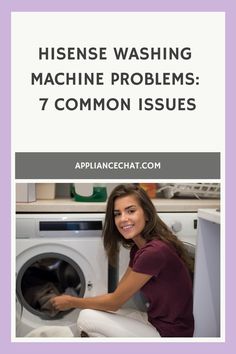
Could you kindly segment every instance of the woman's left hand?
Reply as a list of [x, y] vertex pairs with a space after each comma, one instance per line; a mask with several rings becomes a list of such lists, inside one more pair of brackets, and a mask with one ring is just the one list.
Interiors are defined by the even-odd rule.
[[60, 311], [65, 311], [70, 309], [74, 307], [73, 304], [73, 297], [69, 295], [59, 295], [61, 296], [57, 296], [51, 299], [51, 303], [54, 309]]

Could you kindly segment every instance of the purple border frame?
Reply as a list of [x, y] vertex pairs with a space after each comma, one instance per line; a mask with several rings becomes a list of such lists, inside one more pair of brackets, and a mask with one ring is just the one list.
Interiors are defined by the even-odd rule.
[[[236, 72], [235, 68], [236, 58], [235, 43], [236, 23], [235, 0], [96, 0], [2, 0], [0, 7], [0, 45], [1, 51], [0, 64], [0, 108], [1, 118], [0, 132], [1, 136], [0, 141], [1, 172], [0, 195], [1, 199], [0, 210], [1, 229], [0, 236], [0, 277], [1, 281], [0, 298], [0, 341], [2, 350], [8, 354], [21, 352], [26, 354], [30, 353], [40, 354], [43, 350], [46, 354], [54, 350], [58, 354], [64, 354], [65, 350], [79, 350], [85, 353], [91, 353], [95, 350], [100, 353], [120, 353], [120, 351], [132, 350], [139, 354], [146, 350], [154, 352], [158, 350], [161, 354], [177, 353], [186, 354], [190, 352], [193, 354], [214, 352], [214, 354], [235, 353], [235, 309], [236, 289], [234, 273], [236, 240], [231, 234], [234, 229], [233, 220], [234, 212], [233, 195], [236, 176], [233, 157], [236, 150], [234, 134], [236, 130], [236, 124], [234, 120], [236, 83], [234, 79]], [[11, 306], [10, 283], [10, 257], [11, 193], [10, 116], [10, 17], [11, 11], [126, 11], [170, 11], [174, 12], [185, 11], [203, 12], [208, 11], [222, 11], [226, 13], [226, 151], [226, 233], [226, 298], [226, 339], [225, 343], [86, 343], [11, 343], [10, 334], [10, 310]]]

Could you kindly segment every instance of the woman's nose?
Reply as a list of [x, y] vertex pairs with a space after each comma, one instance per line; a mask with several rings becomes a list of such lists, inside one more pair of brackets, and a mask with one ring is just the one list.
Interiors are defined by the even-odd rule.
[[122, 213], [121, 216], [121, 221], [127, 221], [128, 217], [127, 213]]

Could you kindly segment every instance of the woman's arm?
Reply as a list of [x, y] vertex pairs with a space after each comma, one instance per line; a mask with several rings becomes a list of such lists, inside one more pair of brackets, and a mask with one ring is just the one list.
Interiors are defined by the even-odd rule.
[[125, 272], [122, 276], [118, 284], [118, 286], [124, 281], [132, 270], [132, 268], [131, 267], [127, 267], [126, 271]]
[[64, 295], [58, 296], [52, 299], [51, 302], [54, 308], [58, 310], [67, 310], [71, 308], [90, 309], [94, 309], [106, 311], [116, 311], [130, 298], [148, 281], [149, 281], [152, 276], [146, 274], [134, 272], [131, 268], [128, 268], [126, 272], [118, 286], [114, 292], [104, 295], [87, 298], [83, 298], [75, 297], [68, 295]]

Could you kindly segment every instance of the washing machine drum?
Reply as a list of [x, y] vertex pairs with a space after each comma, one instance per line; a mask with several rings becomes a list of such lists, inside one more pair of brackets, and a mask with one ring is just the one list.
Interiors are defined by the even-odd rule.
[[85, 290], [85, 279], [81, 268], [71, 259], [63, 255], [54, 253], [44, 253], [28, 260], [22, 267], [18, 273], [16, 284], [17, 295], [22, 306], [32, 313], [44, 319], [57, 319], [62, 317], [70, 311], [58, 311], [53, 308], [51, 304], [51, 299], [56, 296], [63, 294], [70, 294], [68, 295], [83, 297]]

